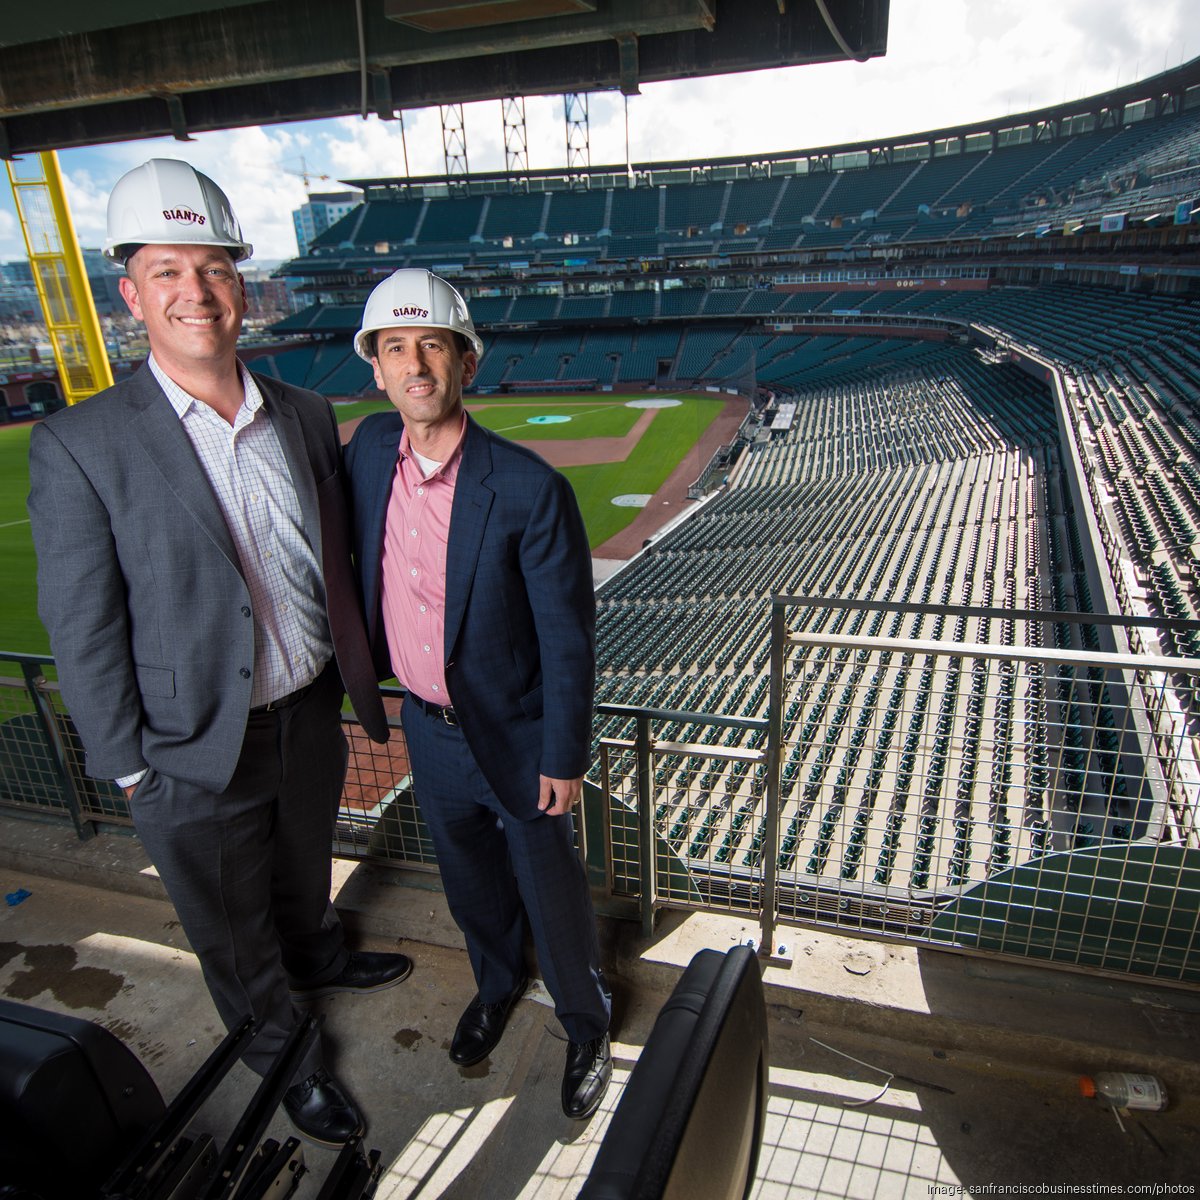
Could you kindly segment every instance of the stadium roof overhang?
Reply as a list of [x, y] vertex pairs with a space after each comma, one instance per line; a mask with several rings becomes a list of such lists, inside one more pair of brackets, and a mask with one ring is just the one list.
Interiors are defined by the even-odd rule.
[[646, 82], [882, 55], [885, 50], [890, 0], [342, 0], [176, 0], [168, 7], [159, 0], [67, 0], [56, 4], [7, 6], [0, 28], [0, 158], [40, 150], [168, 135], [183, 139], [198, 131], [372, 112], [387, 120], [406, 108], [516, 96], [618, 89], [630, 95]]

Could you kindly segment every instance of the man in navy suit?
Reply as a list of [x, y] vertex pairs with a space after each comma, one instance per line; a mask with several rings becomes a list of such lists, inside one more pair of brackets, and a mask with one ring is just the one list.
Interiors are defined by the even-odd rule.
[[[251, 254], [225, 193], [184, 161], [155, 158], [122, 176], [110, 196], [105, 254], [126, 266], [120, 290], [134, 317], [145, 324], [152, 354], [133, 377], [35, 425], [30, 439], [30, 517], [38, 558], [39, 607], [57, 662], [62, 693], [86, 749], [87, 771], [125, 788], [135, 828], [171, 897], [220, 1016], [232, 1028], [251, 1015], [260, 1029], [243, 1056], [250, 1069], [265, 1074], [297, 1023], [295, 1004], [338, 992], [369, 993], [398, 984], [412, 969], [404, 954], [351, 952], [330, 899], [331, 844], [347, 759], [340, 707], [345, 687], [364, 728], [379, 742], [389, 737], [351, 570], [337, 422], [323, 397], [248, 372], [235, 353], [247, 299], [237, 264]], [[310, 1046], [281, 1102], [291, 1121], [310, 1140], [338, 1147], [364, 1128], [362, 1113], [324, 1064], [320, 1044]]]
[[527, 987], [522, 940], [528, 918], [538, 962], [569, 1041], [562, 1091], [563, 1112], [580, 1120], [596, 1112], [611, 1076], [608, 992], [600, 970], [596, 926], [586, 874], [574, 846], [573, 817], [589, 759], [594, 688], [594, 600], [589, 547], [577, 504], [566, 480], [535, 454], [483, 428], [465, 412], [461, 393], [475, 375], [482, 348], [463, 298], [449, 283], [423, 269], [398, 270], [370, 294], [355, 345], [397, 411], [370, 416], [359, 426], [346, 452], [357, 562], [380, 678], [395, 675], [407, 690], [402, 716], [416, 795], [434, 841], [448, 903], [464, 936], [479, 990], [459, 1020], [449, 1055], [461, 1067], [481, 1061], [496, 1047], [511, 1009]]

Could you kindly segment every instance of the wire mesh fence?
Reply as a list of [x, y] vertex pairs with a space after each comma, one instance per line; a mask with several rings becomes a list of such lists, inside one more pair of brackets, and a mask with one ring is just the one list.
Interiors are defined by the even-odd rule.
[[601, 720], [598, 801], [606, 805], [608, 833], [606, 848], [614, 894], [639, 897], [645, 924], [651, 924], [654, 905], [686, 905], [718, 910], [755, 910], [761, 888], [761, 863], [739, 866], [739, 850], [765, 814], [765, 720], [602, 703], [596, 710]]
[[[778, 847], [773, 893], [765, 898], [765, 928], [774, 919], [878, 933], [893, 937], [1188, 982], [1200, 982], [1200, 957], [1195, 953], [1200, 895], [1197, 749], [1200, 673], [1193, 659], [1071, 648], [1115, 641], [1116, 621], [1100, 631], [1067, 614], [1021, 614], [1028, 628], [1018, 647], [1013, 614], [957, 609], [956, 634], [1001, 616], [1009, 625], [988, 643], [813, 632], [788, 601], [777, 601], [773, 653], [779, 700], [772, 747], [779, 763], [767, 837]], [[895, 606], [898, 615], [915, 619], [940, 610]]]
[[12, 808], [32, 808], [63, 816], [70, 815], [63, 792], [63, 779], [49, 747], [44, 727], [26, 682], [21, 678], [0, 677], [0, 805]]
[[[591, 877], [609, 911], [639, 914], [647, 931], [661, 906], [743, 913], [760, 924], [763, 945], [774, 946], [777, 924], [797, 924], [1188, 983], [1200, 983], [1200, 670], [1195, 659], [1146, 654], [1133, 630], [1135, 651], [1100, 649], [1120, 622], [1095, 637], [1078, 636], [1083, 619], [1062, 614], [1008, 615], [997, 639], [975, 642], [908, 637], [924, 613], [958, 614], [954, 633], [982, 629], [998, 610], [938, 610], [896, 605], [888, 636], [843, 632], [784, 597], [773, 602], [772, 649], [760, 716], [733, 716], [610, 704], [597, 705], [596, 753], [578, 828]], [[81, 834], [129, 821], [125, 799], [115, 785], [86, 779], [77, 735], [40, 659], [24, 658], [24, 679], [0, 679], [0, 805], [74, 821]], [[345, 717], [351, 758], [333, 846], [336, 854], [433, 871], [437, 864], [414, 790], [398, 714], [403, 692], [385, 690], [393, 738], [381, 747]]]
[[349, 749], [347, 775], [336, 826], [334, 852], [341, 857], [389, 862], [425, 869], [435, 869], [436, 862], [430, 836], [421, 816], [413, 787], [406, 746], [398, 715], [403, 693], [395, 687], [383, 689], [391, 730], [390, 740], [384, 745], [373, 743], [351, 716], [343, 718]]

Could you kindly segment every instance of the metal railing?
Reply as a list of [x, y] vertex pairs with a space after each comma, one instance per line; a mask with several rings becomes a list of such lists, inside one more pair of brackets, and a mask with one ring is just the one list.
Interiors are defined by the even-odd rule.
[[[1160, 620], [1006, 610], [818, 601], [778, 596], [772, 604], [770, 729], [762, 935], [769, 946], [777, 921], [857, 930], [891, 938], [1182, 982], [1200, 982], [1200, 840], [1196, 826], [1200, 793], [1200, 664], [1192, 659], [1069, 648], [1104, 643], [1112, 626], [1171, 624]], [[820, 630], [836, 612], [891, 614], [889, 637]], [[897, 635], [908, 627], [954, 618], [954, 638]]]
[[0, 807], [70, 820], [81, 838], [93, 837], [102, 823], [129, 824], [128, 806], [120, 789], [112, 782], [92, 780], [83, 771], [83, 749], [74, 726], [62, 705], [57, 684], [46, 679], [45, 670], [54, 660], [36, 655], [3, 654], [0, 661], [17, 669], [18, 675], [0, 675]]
[[[1200, 665], [1192, 659], [1102, 651], [1107, 627], [1163, 625], [1161, 620], [779, 597], [772, 601], [770, 664], [739, 716], [599, 703], [595, 763], [586, 783], [579, 838], [602, 911], [638, 918], [647, 934], [664, 906], [744, 914], [768, 952], [778, 947], [781, 925], [821, 927], [942, 948], [983, 952], [1187, 984], [1200, 983]], [[23, 672], [0, 691], [0, 805], [73, 821], [82, 836], [129, 819], [120, 790], [82, 776], [79, 741], [44, 670], [49, 659], [7, 655]], [[393, 740], [376, 746], [346, 717], [351, 759], [334, 849], [338, 855], [435, 872], [436, 860], [411, 784], [403, 735], [393, 714]], [[889, 614], [887, 636], [865, 635], [884, 623], [859, 618]], [[384, 690], [390, 713], [398, 712], [401, 690]]]
[[[644, 933], [652, 932], [655, 909], [667, 905], [726, 909], [743, 907], [758, 894], [757, 884], [742, 887], [738, 898], [728, 894], [722, 871], [709, 876], [702, 865], [712, 858], [725, 863], [732, 843], [763, 794], [765, 753], [760, 744], [768, 723], [764, 719], [716, 715], [601, 703], [596, 713], [615, 728], [599, 737], [599, 786], [585, 795], [585, 829], [589, 803], [601, 808], [609, 896], [637, 897]], [[731, 797], [744, 787], [755, 798], [734, 814]], [[724, 731], [721, 745], [713, 742]]]

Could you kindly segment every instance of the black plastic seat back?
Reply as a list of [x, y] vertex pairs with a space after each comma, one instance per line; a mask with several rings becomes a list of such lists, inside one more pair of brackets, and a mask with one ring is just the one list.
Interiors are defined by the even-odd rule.
[[92, 1022], [0, 999], [0, 1183], [20, 1185], [47, 1199], [85, 1200], [94, 1195], [135, 1141], [164, 1114], [165, 1106], [157, 1086], [132, 1051], [109, 1032]]
[[727, 953], [704, 949], [693, 958], [659, 1015], [619, 1103], [578, 1200], [744, 1200], [753, 1184], [765, 1118], [768, 1060], [765, 1002], [758, 962], [750, 947], [736, 946]]

